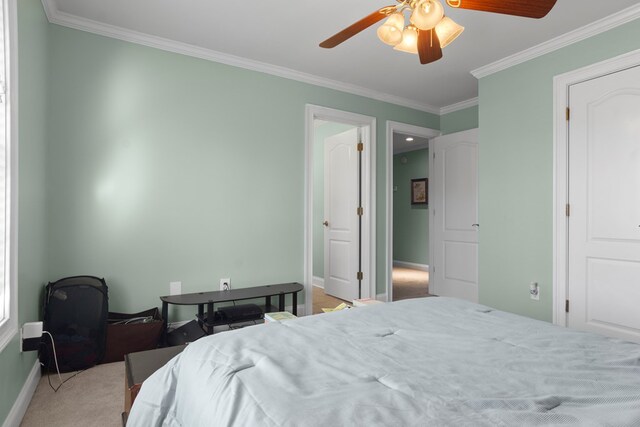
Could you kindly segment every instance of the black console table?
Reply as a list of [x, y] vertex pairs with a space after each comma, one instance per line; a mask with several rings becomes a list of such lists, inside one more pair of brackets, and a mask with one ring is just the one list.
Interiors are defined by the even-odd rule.
[[[199, 322], [205, 320], [206, 325], [214, 325], [214, 304], [260, 298], [265, 298], [265, 304], [266, 310], [270, 310], [272, 297], [278, 297], [278, 311], [285, 311], [285, 294], [292, 294], [292, 313], [297, 316], [297, 293], [305, 288], [299, 283], [295, 282], [293, 283], [285, 283], [222, 291], [203, 292], [159, 297], [162, 301], [162, 314], [164, 325], [164, 332], [166, 333], [168, 322], [168, 304], [183, 305], [197, 305]], [[213, 326], [206, 331], [209, 335], [213, 330]], [[208, 309], [205, 314], [205, 304]]]

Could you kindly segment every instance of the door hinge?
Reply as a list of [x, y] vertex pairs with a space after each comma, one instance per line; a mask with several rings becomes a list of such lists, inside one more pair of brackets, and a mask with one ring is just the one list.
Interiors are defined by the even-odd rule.
[[568, 107], [566, 107], [566, 121], [570, 121], [570, 108]]
[[565, 302], [565, 312], [568, 313], [569, 313], [569, 302], [568, 298]]
[[357, 210], [357, 215], [359, 216], [363, 216], [364, 212], [364, 211], [363, 207], [358, 207]]
[[359, 152], [363, 152], [364, 146], [365, 145], [361, 142], [360, 141], [357, 145], [357, 151]]
[[359, 280], [359, 281], [363, 280], [363, 272], [358, 272], [357, 275], [357, 280]]
[[569, 217], [570, 217], [570, 204], [566, 204], [566, 216]]

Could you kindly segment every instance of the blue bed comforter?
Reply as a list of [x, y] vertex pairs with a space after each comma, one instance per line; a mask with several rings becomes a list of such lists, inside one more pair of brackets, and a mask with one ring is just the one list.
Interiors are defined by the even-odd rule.
[[208, 337], [191, 344], [182, 353], [145, 381], [130, 414], [127, 426], [355, 426], [537, 426], [541, 425], [612, 426], [640, 426], [640, 345], [567, 329], [459, 300], [444, 298], [424, 298], [377, 305], [245, 328]]

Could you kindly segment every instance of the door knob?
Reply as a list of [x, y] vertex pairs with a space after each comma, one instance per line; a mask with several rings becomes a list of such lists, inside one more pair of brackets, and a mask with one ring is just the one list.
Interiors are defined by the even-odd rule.
[[322, 224], [326, 227], [330, 226], [329, 225], [329, 222], [325, 220]]
[[479, 224], [475, 223], [477, 224], [472, 224], [472, 227], [478, 227], [479, 229]]

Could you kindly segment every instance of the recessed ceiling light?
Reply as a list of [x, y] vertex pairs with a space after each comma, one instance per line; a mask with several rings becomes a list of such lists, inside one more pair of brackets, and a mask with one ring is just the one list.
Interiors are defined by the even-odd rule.
[[414, 140], [415, 139], [411, 137], [407, 137], [406, 140], [408, 142], [413, 142]]

